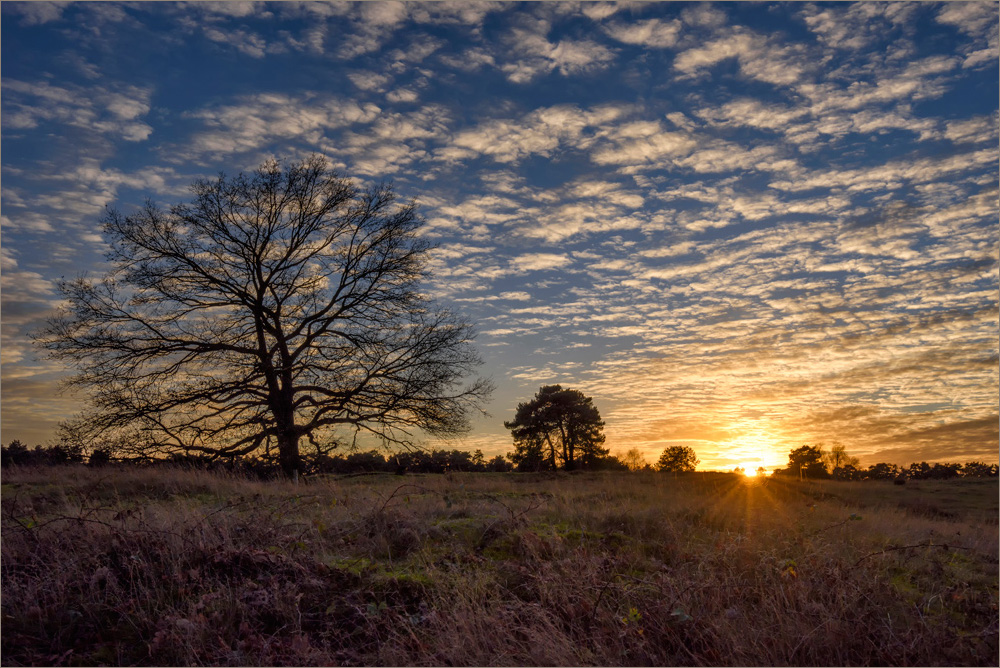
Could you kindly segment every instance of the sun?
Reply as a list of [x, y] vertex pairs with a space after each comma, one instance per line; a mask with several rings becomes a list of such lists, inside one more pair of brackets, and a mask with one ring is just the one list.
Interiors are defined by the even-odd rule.
[[[738, 465], [739, 468], [742, 469], [742, 473], [745, 477], [752, 478], [756, 478], [758, 475], [758, 468], [762, 466], [759, 460], [752, 462], [745, 462]], [[770, 471], [765, 470], [763, 475], [770, 475]]]

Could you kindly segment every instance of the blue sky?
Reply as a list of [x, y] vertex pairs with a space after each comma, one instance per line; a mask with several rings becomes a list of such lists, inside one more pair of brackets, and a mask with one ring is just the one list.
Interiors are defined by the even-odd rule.
[[589, 394], [603, 415], [612, 452], [638, 446], [652, 462], [668, 444], [691, 445], [707, 468], [782, 465], [797, 445], [842, 443], [864, 463], [998, 459], [998, 3], [393, 3], [219, 3], [2, 3], [2, 439], [44, 443], [80, 406], [78, 397], [57, 391], [64, 369], [35, 353], [28, 337], [60, 303], [55, 280], [102, 272], [101, 216], [106, 203], [127, 211], [148, 198], [164, 203], [184, 201], [195, 178], [252, 169], [269, 156], [297, 159], [318, 152], [361, 183], [389, 179], [404, 198], [416, 198], [436, 250], [427, 291], [477, 325], [484, 369], [499, 385], [487, 417], [459, 442], [427, 444], [505, 453], [511, 446], [502, 422], [543, 384], [561, 383]]

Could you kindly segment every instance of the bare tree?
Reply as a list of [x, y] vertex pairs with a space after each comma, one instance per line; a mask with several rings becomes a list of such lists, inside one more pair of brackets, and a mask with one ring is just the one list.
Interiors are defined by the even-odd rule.
[[834, 444], [829, 451], [823, 451], [822, 456], [823, 461], [830, 467], [831, 471], [840, 468], [851, 466], [855, 467], [859, 466], [859, 458], [849, 455], [846, 450], [845, 446], [838, 444]]
[[649, 465], [639, 448], [634, 447], [628, 450], [620, 459], [629, 469], [631, 471], [638, 471]]
[[323, 157], [284, 166], [268, 160], [252, 173], [194, 182], [192, 201], [163, 210], [151, 203], [129, 216], [109, 208], [103, 222], [112, 269], [102, 280], [77, 279], [60, 285], [70, 305], [35, 338], [55, 357], [78, 369], [71, 383], [89, 389], [94, 408], [83, 421], [96, 434], [118, 429], [138, 434], [160, 452], [202, 453], [217, 457], [276, 451], [282, 470], [291, 477], [300, 470], [300, 439], [306, 437], [319, 450], [334, 441], [333, 429], [348, 427], [354, 434], [371, 433], [387, 444], [411, 445], [418, 431], [445, 436], [467, 430], [469, 413], [481, 409], [493, 386], [485, 379], [462, 383], [480, 363], [470, 326], [451, 313], [438, 309], [418, 290], [430, 246], [417, 235], [421, 221], [412, 204], [400, 206], [388, 184], [362, 190], [330, 170]]

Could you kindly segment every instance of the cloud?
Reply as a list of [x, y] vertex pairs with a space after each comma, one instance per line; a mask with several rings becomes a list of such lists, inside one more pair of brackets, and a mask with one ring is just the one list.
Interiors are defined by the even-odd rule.
[[716, 28], [723, 26], [727, 21], [726, 14], [706, 2], [685, 7], [681, 13], [681, 17], [686, 24], [699, 27]]
[[985, 148], [971, 153], [943, 158], [926, 158], [914, 160], [899, 160], [868, 168], [840, 170], [822, 170], [806, 173], [794, 181], [772, 181], [768, 186], [779, 190], [792, 192], [821, 188], [846, 188], [850, 190], [898, 190], [907, 183], [914, 184], [924, 183], [978, 169], [997, 160], [997, 150], [990, 148]]
[[439, 56], [439, 62], [448, 67], [466, 72], [475, 71], [487, 66], [496, 66], [496, 59], [492, 55], [482, 48], [472, 47], [458, 54], [447, 54]]
[[614, 51], [592, 40], [576, 40], [564, 39], [554, 43], [549, 41], [547, 37], [552, 24], [547, 20], [534, 17], [523, 16], [520, 26], [513, 28], [506, 39], [509, 46], [507, 53], [516, 59], [502, 64], [500, 68], [511, 82], [525, 84], [540, 76], [556, 71], [565, 76], [576, 75], [604, 67], [614, 59]]
[[666, 48], [673, 47], [677, 42], [681, 29], [681, 21], [662, 21], [658, 19], [641, 20], [628, 23], [613, 23], [605, 27], [606, 34], [623, 43], [655, 48]]
[[581, 11], [588, 17], [596, 21], [599, 21], [615, 14], [623, 9], [623, 3], [619, 2], [587, 2], [581, 4]]
[[19, 13], [21, 17], [20, 24], [26, 26], [39, 25], [60, 20], [63, 14], [63, 10], [72, 3], [66, 2], [37, 1], [39, 2], [25, 2], [11, 3], [4, 9]]
[[[430, 158], [429, 146], [447, 136], [450, 123], [450, 113], [443, 105], [423, 105], [405, 113], [379, 113], [374, 122], [357, 131], [349, 131], [336, 143], [323, 141], [320, 145], [326, 154], [339, 156], [350, 163], [352, 172], [383, 177], [404, 166]], [[422, 175], [433, 179], [433, 173], [429, 170]]]
[[560, 148], [573, 147], [585, 147], [592, 143], [584, 138], [584, 133], [589, 129], [601, 127], [622, 115], [625, 110], [609, 106], [586, 110], [570, 105], [538, 108], [516, 120], [491, 120], [472, 128], [456, 132], [448, 145], [434, 152], [438, 159], [450, 162], [456, 162], [485, 156], [502, 163], [516, 163], [532, 155], [550, 156]]
[[392, 77], [388, 75], [365, 71], [356, 71], [347, 74], [348, 79], [358, 88], [365, 91], [372, 91], [383, 92], [392, 80]]
[[265, 3], [246, 0], [209, 1], [181, 3], [180, 7], [201, 12], [207, 15], [212, 15], [237, 18], [245, 18], [251, 16], [259, 15], [265, 7]]
[[842, 50], [860, 50], [881, 39], [892, 25], [891, 15], [886, 6], [875, 3], [853, 3], [842, 6], [825, 6], [821, 8], [811, 4], [806, 4], [801, 15], [807, 26], [826, 47]]
[[381, 111], [376, 105], [311, 93], [306, 93], [295, 96], [282, 93], [259, 93], [244, 97], [236, 104], [207, 108], [187, 113], [187, 117], [202, 121], [209, 129], [193, 136], [190, 142], [171, 154], [170, 159], [176, 161], [194, 159], [200, 156], [210, 156], [215, 160], [223, 156], [255, 150], [277, 140], [303, 142], [318, 145], [326, 132], [333, 128], [350, 126], [359, 123], [371, 123]]
[[983, 143], [987, 142], [996, 143], [998, 134], [998, 116], [995, 114], [991, 116], [979, 116], [963, 120], [950, 121], [946, 122], [945, 137], [955, 143]]
[[344, 31], [337, 53], [341, 58], [352, 59], [358, 56], [378, 51], [406, 21], [409, 15], [406, 3], [393, 1], [367, 2], [350, 5], [351, 10], [349, 20], [354, 30]]
[[561, 268], [571, 263], [571, 258], [565, 255], [550, 253], [529, 253], [512, 258], [509, 263], [512, 270], [518, 273], [522, 273], [536, 271], [542, 271]]
[[206, 37], [214, 42], [227, 45], [246, 55], [256, 58], [264, 58], [266, 51], [267, 43], [260, 35], [244, 30], [230, 30], [226, 31], [211, 27], [204, 27], [204, 33]]
[[729, 33], [701, 46], [688, 49], [678, 54], [674, 61], [674, 68], [688, 77], [704, 76], [706, 70], [727, 59], [734, 58], [738, 61], [741, 73], [748, 77], [780, 86], [792, 85], [802, 80], [805, 72], [804, 61], [801, 57], [801, 49], [794, 46], [779, 46], [766, 38], [744, 29], [733, 29]]
[[686, 133], [667, 132], [658, 124], [629, 124], [608, 133], [610, 145], [606, 145], [592, 153], [591, 160], [598, 165], [642, 165], [658, 163], [665, 159], [689, 153], [698, 144]]
[[996, 3], [982, 2], [955, 2], [943, 4], [941, 9], [936, 18], [937, 22], [954, 26], [960, 30], [975, 36], [981, 36], [992, 30], [996, 31], [998, 19], [998, 12]]
[[411, 89], [405, 88], [400, 88], [388, 92], [386, 95], [386, 99], [391, 102], [400, 102], [411, 103], [417, 101], [418, 97], [419, 97], [417, 92]]
[[56, 86], [45, 81], [29, 82], [13, 79], [4, 79], [4, 127], [14, 131], [34, 129], [45, 123], [56, 123], [134, 142], [145, 141], [153, 131], [152, 127], [138, 119], [149, 112], [152, 89], [135, 86], [100, 87]]

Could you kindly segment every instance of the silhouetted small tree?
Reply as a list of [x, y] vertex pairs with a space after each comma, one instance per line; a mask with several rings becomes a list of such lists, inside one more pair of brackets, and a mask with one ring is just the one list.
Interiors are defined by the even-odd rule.
[[515, 449], [509, 456], [518, 470], [553, 470], [561, 466], [569, 470], [577, 468], [594, 469], [609, 453], [604, 446], [603, 422], [591, 398], [576, 390], [564, 389], [559, 385], [542, 386], [530, 401], [517, 404], [514, 420], [503, 423], [512, 433]]
[[476, 449], [473, 453], [471, 457], [471, 462], [474, 470], [480, 471], [485, 470], [485, 458], [481, 450], [482, 449]]
[[899, 466], [882, 462], [870, 465], [863, 476], [867, 479], [878, 480], [889, 480], [894, 479], [899, 476], [902, 471]]
[[649, 465], [638, 448], [633, 447], [628, 450], [620, 458], [623, 463], [632, 471], [638, 471]]
[[823, 456], [822, 449], [818, 446], [802, 446], [789, 452], [789, 462], [785, 472], [789, 475], [812, 478], [828, 478], [829, 474], [822, 460]]
[[111, 451], [104, 449], [95, 449], [90, 453], [87, 464], [91, 467], [100, 467], [107, 466], [111, 461]]
[[661, 454], [656, 466], [657, 470], [663, 472], [693, 472], [700, 461], [697, 457], [695, 452], [690, 446], [684, 446], [676, 445], [665, 448]]
[[862, 479], [862, 472], [854, 464], [845, 464], [845, 465], [837, 467], [832, 470], [831, 475], [835, 480], [848, 481], [856, 481]]
[[823, 452], [822, 459], [831, 472], [836, 469], [847, 466], [851, 466], [856, 469], [860, 463], [859, 458], [851, 456], [847, 453], [845, 446], [838, 444], [834, 444], [828, 451]]
[[513, 465], [502, 455], [498, 455], [486, 462], [486, 470], [492, 472], [508, 472], [513, 469]]
[[526, 435], [521, 438], [515, 440], [513, 451], [507, 455], [514, 469], [519, 472], [535, 472], [545, 470], [554, 470], [554, 466], [549, 458], [545, 456], [542, 439], [537, 436], [530, 436]]
[[610, 471], [632, 471], [631, 467], [624, 461], [620, 458], [613, 455], [609, 455], [595, 460], [587, 467], [591, 470]]

